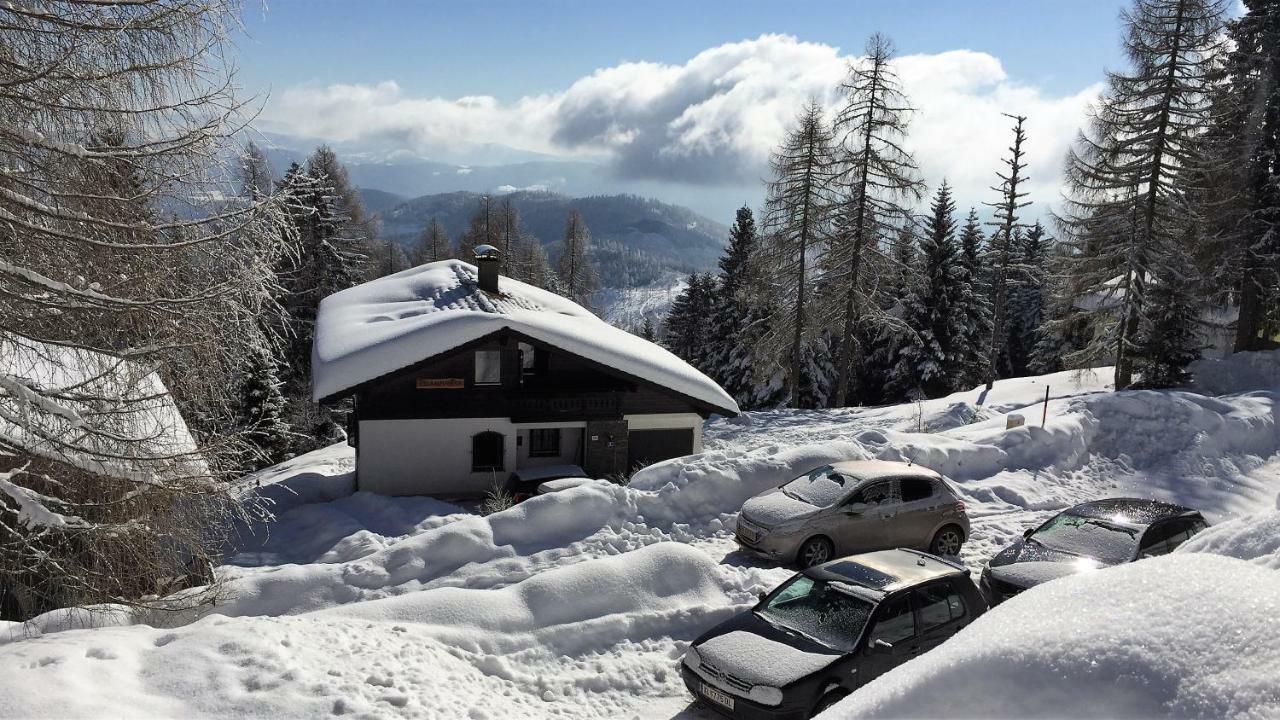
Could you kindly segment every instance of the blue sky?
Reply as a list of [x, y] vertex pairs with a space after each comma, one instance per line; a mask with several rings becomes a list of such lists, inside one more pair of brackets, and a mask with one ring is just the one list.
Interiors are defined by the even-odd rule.
[[931, 53], [963, 48], [987, 52], [1001, 59], [1012, 76], [1054, 92], [1075, 90], [1100, 78], [1103, 68], [1120, 64], [1118, 15], [1126, 3], [1113, 0], [1017, 0], [877, 2], [763, 2], [759, 0], [650, 0], [639, 2], [546, 1], [411, 2], [407, 0], [272, 0], [266, 10], [251, 4], [245, 14], [247, 35], [239, 40], [242, 83], [253, 92], [302, 84], [358, 83], [394, 79], [409, 93], [453, 97], [484, 93], [504, 100], [560, 89], [593, 70], [626, 61], [682, 62], [708, 47], [778, 32], [856, 52], [873, 30], [889, 34], [902, 54]]
[[961, 206], [982, 204], [1008, 141], [1005, 112], [1029, 115], [1033, 199], [1044, 209], [1058, 200], [1062, 158], [1103, 85], [1104, 70], [1124, 67], [1120, 43], [1122, 0], [850, 2], [673, 1], [625, 2], [452, 2], [277, 0], [246, 10], [246, 34], [237, 41], [241, 83], [247, 92], [269, 98], [257, 127], [306, 140], [332, 142], [351, 159], [397, 153], [459, 165], [501, 165], [534, 157], [595, 162], [605, 173], [586, 187], [556, 173], [494, 181], [495, 187], [544, 188], [574, 194], [627, 191], [683, 203], [713, 215], [761, 197], [768, 157], [805, 99], [816, 98], [833, 110], [842, 101], [836, 87], [872, 32], [887, 33], [899, 50], [898, 72], [917, 111], [908, 140], [931, 187], [948, 178]]

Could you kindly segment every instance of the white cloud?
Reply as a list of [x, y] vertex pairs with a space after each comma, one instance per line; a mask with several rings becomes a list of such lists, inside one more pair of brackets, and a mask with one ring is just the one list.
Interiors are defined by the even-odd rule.
[[[528, 96], [506, 103], [482, 94], [454, 99], [407, 97], [395, 82], [293, 88], [273, 100], [266, 113], [269, 129], [337, 141], [374, 141], [401, 146], [429, 155], [442, 149], [492, 143], [564, 157], [606, 156], [619, 176], [641, 180], [672, 180], [710, 185], [746, 185], [765, 175], [768, 155], [804, 100], [814, 96], [830, 106], [837, 102], [836, 89], [851, 58], [831, 46], [780, 35], [710, 47], [679, 66], [635, 61], [597, 70], [560, 92]], [[1009, 121], [1001, 112], [1027, 115], [1029, 169], [1033, 199], [1041, 203], [1057, 200], [1063, 156], [1100, 84], [1066, 96], [1051, 96], [1038, 87], [1011, 80], [999, 59], [985, 53], [958, 50], [928, 55], [907, 55], [896, 61], [905, 89], [916, 109], [909, 142], [932, 187], [945, 175], [956, 188], [961, 206], [990, 200], [999, 160], [1010, 140]]]

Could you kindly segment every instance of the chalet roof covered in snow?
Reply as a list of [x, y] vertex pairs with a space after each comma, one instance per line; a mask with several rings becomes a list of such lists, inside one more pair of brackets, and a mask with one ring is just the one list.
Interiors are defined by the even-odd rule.
[[737, 404], [718, 384], [670, 352], [646, 340], [608, 324], [567, 298], [502, 276], [497, 294], [482, 292], [477, 283], [477, 268], [459, 260], [447, 260], [416, 267], [339, 292], [323, 300], [318, 311], [312, 360], [314, 398], [318, 401], [341, 394], [366, 382], [410, 366], [506, 328], [533, 339], [691, 398], [722, 414], [737, 414]]
[[15, 451], [70, 465], [94, 474], [145, 482], [157, 475], [200, 476], [209, 473], [187, 426], [159, 376], [149, 368], [116, 357], [84, 349], [61, 346], [0, 334], [0, 453]]

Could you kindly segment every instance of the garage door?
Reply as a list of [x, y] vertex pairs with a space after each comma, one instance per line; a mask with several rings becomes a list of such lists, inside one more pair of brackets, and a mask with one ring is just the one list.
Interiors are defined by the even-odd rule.
[[628, 437], [628, 466], [632, 471], [665, 459], [687, 455], [693, 452], [693, 428], [684, 429], [630, 430]]

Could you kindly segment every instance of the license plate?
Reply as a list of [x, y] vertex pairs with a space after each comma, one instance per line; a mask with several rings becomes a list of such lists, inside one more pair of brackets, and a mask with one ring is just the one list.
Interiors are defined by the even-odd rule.
[[707, 699], [727, 709], [734, 710], [734, 698], [728, 694], [721, 691], [720, 690], [705, 683], [700, 683], [699, 691]]

